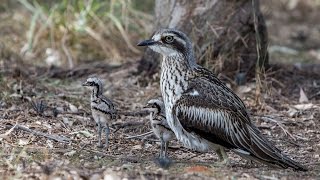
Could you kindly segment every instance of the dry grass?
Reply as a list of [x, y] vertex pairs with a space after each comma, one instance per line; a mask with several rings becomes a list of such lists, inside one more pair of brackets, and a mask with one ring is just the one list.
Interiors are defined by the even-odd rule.
[[[77, 1], [68, 1], [64, 0], [56, 1], [38, 1], [18, 0], [19, 4], [14, 5], [16, 15], [8, 13], [8, 16], [14, 17], [15, 23], [20, 24], [25, 30], [20, 38], [23, 43], [19, 50], [25, 59], [29, 59], [36, 63], [72, 67], [80, 62], [95, 60], [106, 60], [111, 63], [115, 63], [120, 64], [127, 57], [137, 57], [140, 52], [135, 46], [138, 38], [148, 33], [151, 28], [152, 15], [139, 9], [136, 1], [128, 0], [123, 0], [117, 1], [111, 0], [105, 1], [99, 0]], [[152, 3], [149, 3], [150, 9], [152, 9]]]

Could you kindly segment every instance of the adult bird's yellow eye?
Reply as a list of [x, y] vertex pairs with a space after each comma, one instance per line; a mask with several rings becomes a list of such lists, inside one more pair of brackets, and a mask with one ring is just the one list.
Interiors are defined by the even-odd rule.
[[165, 38], [165, 42], [168, 43], [172, 43], [174, 41], [174, 37], [172, 36], [166, 36]]

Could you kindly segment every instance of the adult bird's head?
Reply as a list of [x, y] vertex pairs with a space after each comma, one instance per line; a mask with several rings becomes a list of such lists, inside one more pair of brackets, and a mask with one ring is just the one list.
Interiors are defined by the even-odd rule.
[[158, 99], [152, 99], [148, 101], [146, 106], [144, 106], [144, 109], [146, 109], [154, 114], [159, 114], [163, 113], [164, 115], [165, 111], [165, 107], [163, 101], [162, 101]]
[[178, 30], [174, 29], [161, 29], [153, 34], [151, 38], [147, 40], [145, 40], [137, 44], [139, 46], [147, 46], [151, 48], [152, 50], [161, 54], [166, 57], [167, 56], [171, 56], [182, 55], [187, 58], [193, 58], [193, 55], [192, 44], [189, 38], [182, 32]]

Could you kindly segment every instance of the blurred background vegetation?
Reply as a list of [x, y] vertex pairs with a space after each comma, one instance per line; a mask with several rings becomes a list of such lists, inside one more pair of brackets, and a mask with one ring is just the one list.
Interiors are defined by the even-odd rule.
[[[80, 62], [97, 61], [105, 61], [112, 64], [117, 64], [141, 58], [142, 51], [135, 46], [138, 41], [151, 35], [153, 28], [153, 12], [155, 1], [151, 0], [40, 0], [1, 0], [0, 7], [0, 44], [1, 60], [23, 60], [29, 64], [62, 66], [71, 68]], [[319, 60], [320, 39], [319, 14], [320, 0], [272, 0], [268, 1], [261, 1], [261, 8], [267, 21], [270, 42], [269, 51], [271, 56], [270, 61], [283, 62], [310, 61]]]
[[111, 63], [120, 63], [129, 56], [136, 57], [139, 53], [135, 45], [139, 37], [149, 34], [152, 27], [152, 17], [154, 1], [130, 0], [86, 0], [82, 1], [74, 0], [41, 0], [23, 0], [11, 1], [9, 0], [0, 4], [1, 20], [1, 44], [12, 51], [16, 52], [31, 63], [44, 63], [57, 66], [66, 65], [71, 68], [78, 62], [97, 60], [107, 60]]

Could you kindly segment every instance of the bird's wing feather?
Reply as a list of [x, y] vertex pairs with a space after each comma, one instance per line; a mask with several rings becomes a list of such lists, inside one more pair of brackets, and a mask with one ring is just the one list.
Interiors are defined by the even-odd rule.
[[99, 96], [99, 100], [98, 98], [94, 103], [93, 107], [97, 110], [101, 111], [107, 114], [113, 114], [117, 111], [116, 110], [112, 101], [107, 98], [103, 96]]
[[237, 102], [237, 99], [234, 98], [232, 92], [228, 93], [223, 87], [213, 83], [203, 78], [198, 78], [191, 81], [189, 88], [187, 90], [176, 103], [173, 111], [185, 130], [194, 132], [198, 134], [203, 132], [203, 136], [213, 143], [222, 145], [231, 149], [237, 148], [248, 149], [251, 143], [250, 135], [248, 132], [247, 125], [250, 121], [242, 101]]
[[193, 79], [190, 83], [188, 88], [183, 95], [179, 98], [174, 107], [173, 112], [174, 117], [178, 119], [185, 130], [191, 132], [198, 134], [212, 143], [219, 144], [241, 154], [241, 153], [245, 153], [258, 159], [273, 164], [277, 164], [283, 167], [292, 166], [300, 168], [294, 161], [281, 154], [280, 150], [267, 141], [261, 134], [259, 130], [252, 124], [249, 117], [245, 106], [239, 97], [236, 95], [212, 74], [206, 74], [202, 71], [203, 76]]
[[169, 130], [171, 130], [171, 129], [168, 123], [164, 114], [159, 115], [160, 117], [159, 116], [160, 123], [162, 126]]

